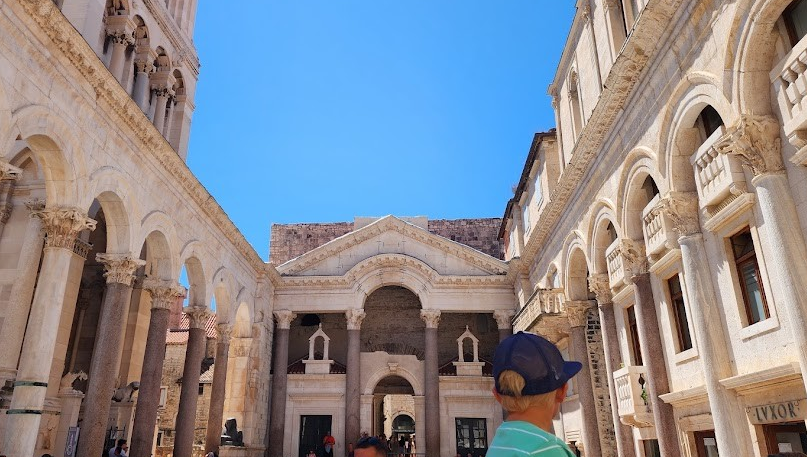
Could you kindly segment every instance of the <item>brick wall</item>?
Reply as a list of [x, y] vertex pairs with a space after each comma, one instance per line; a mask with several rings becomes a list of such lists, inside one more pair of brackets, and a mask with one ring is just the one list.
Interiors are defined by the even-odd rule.
[[595, 400], [596, 414], [600, 438], [602, 457], [617, 457], [617, 450], [614, 427], [611, 412], [611, 402], [608, 384], [608, 374], [606, 370], [605, 359], [600, 320], [598, 311], [596, 307], [588, 311], [588, 320], [586, 330], [588, 356]]
[[[337, 223], [273, 224], [271, 228], [270, 247], [270, 262], [279, 265], [310, 251], [334, 239], [353, 231], [354, 224], [350, 222], [339, 222]], [[432, 220], [428, 221], [428, 230], [435, 234], [468, 246], [499, 259], [503, 259], [503, 243], [497, 238], [501, 222], [501, 218], [480, 218], [482, 219]]]

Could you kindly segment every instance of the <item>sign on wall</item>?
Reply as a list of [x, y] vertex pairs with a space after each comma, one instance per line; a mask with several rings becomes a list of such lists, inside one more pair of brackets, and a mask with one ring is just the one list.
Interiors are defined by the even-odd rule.
[[747, 408], [747, 413], [752, 424], [769, 424], [803, 420], [806, 418], [804, 404], [805, 400], [794, 400], [790, 401], [757, 406]]
[[74, 457], [75, 455], [78, 438], [79, 432], [79, 427], [69, 427], [67, 434], [66, 444], [64, 457]]

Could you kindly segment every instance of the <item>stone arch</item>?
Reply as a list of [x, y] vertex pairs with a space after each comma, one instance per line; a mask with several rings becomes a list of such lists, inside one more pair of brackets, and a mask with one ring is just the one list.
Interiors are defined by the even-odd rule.
[[566, 296], [569, 300], [587, 300], [589, 295], [588, 282], [589, 263], [585, 253], [586, 249], [585, 244], [576, 232], [575, 236], [568, 245], [566, 250], [565, 269], [564, 288]]
[[126, 0], [106, 0], [106, 6], [105, 11], [107, 16], [124, 16], [128, 15], [130, 10], [129, 6], [129, 2]]
[[148, 245], [148, 257], [153, 259], [152, 264], [154, 270], [151, 274], [147, 264], [146, 273], [155, 275], [161, 279], [177, 281], [181, 267], [179, 260], [179, 243], [172, 219], [165, 212], [154, 210], [145, 215], [141, 220], [139, 233], [142, 234], [137, 238], [139, 246]]
[[562, 280], [560, 275], [560, 271], [556, 263], [552, 262], [548, 268], [545, 276], [546, 288], [560, 288], [562, 285]]
[[364, 395], [373, 395], [378, 383], [388, 376], [397, 376], [406, 380], [411, 386], [414, 392], [413, 395], [418, 396], [424, 395], [424, 389], [421, 380], [413, 373], [405, 367], [399, 366], [393, 372], [388, 366], [384, 366], [378, 368], [367, 377], [364, 385], [361, 390]]
[[235, 306], [238, 302], [232, 300], [236, 293], [235, 286], [235, 281], [232, 275], [226, 268], [222, 266], [214, 273], [212, 279], [213, 293], [216, 303], [216, 313], [220, 316], [219, 319], [225, 319], [229, 322], [229, 318], [234, 311]]
[[371, 257], [361, 262], [349, 270], [346, 276], [353, 279], [353, 286], [354, 290], [363, 292], [358, 295], [360, 302], [357, 307], [363, 308], [365, 300], [376, 290], [386, 286], [400, 286], [409, 290], [417, 296], [423, 308], [428, 308], [428, 298], [431, 287], [431, 283], [437, 272], [420, 260], [406, 255], [394, 254]]
[[145, 273], [147, 277], [175, 282], [178, 276], [176, 268], [173, 261], [176, 257], [168, 238], [164, 233], [158, 230], [153, 230], [146, 236], [141, 244], [141, 259], [143, 256], [143, 251], [145, 251], [145, 261], [146, 259]]
[[143, 18], [139, 15], [136, 15], [132, 18], [135, 25], [134, 37], [135, 39], [135, 47], [143, 49], [150, 49], [150, 36], [148, 26]]
[[96, 200], [100, 203], [106, 217], [107, 237], [107, 252], [112, 253], [132, 252], [134, 249], [132, 231], [132, 221], [139, 220], [140, 210], [131, 197], [134, 193], [126, 177], [117, 170], [111, 167], [104, 167], [97, 170], [90, 175], [90, 187], [79, 207], [88, 208]]
[[30, 105], [13, 112], [13, 124], [4, 151], [13, 150], [17, 137], [24, 139], [44, 174], [48, 206], [78, 206], [78, 190], [75, 170], [85, 170], [80, 143], [66, 123], [48, 109], [39, 105]]
[[656, 157], [650, 150], [642, 149], [631, 152], [621, 174], [617, 202], [616, 213], [620, 228], [618, 232], [622, 237], [638, 240], [643, 239], [643, 229], [641, 217], [641, 213], [646, 203], [641, 204], [636, 200], [637, 192], [642, 186], [648, 176], [652, 179], [662, 195], [665, 191], [663, 186], [666, 182], [662, 178], [657, 166]]
[[252, 311], [247, 303], [242, 302], [237, 308], [234, 317], [233, 331], [232, 336], [236, 338], [248, 338], [252, 337], [252, 326], [253, 318]]
[[164, 47], [158, 45], [154, 52], [156, 56], [153, 64], [156, 71], [170, 71], [172, 67], [172, 61]]
[[600, 200], [596, 205], [594, 210], [589, 233], [589, 258], [591, 262], [592, 269], [592, 273], [607, 273], [607, 268], [605, 252], [612, 242], [611, 237], [607, 230], [608, 224], [612, 224], [618, 239], [621, 232], [614, 205], [609, 200]]
[[695, 180], [693, 168], [689, 160], [702, 141], [695, 125], [700, 114], [707, 106], [711, 106], [720, 116], [725, 125], [731, 125], [739, 119], [739, 114], [718, 87], [717, 77], [706, 72], [691, 72], [681, 81], [673, 93], [671, 106], [665, 113], [659, 138], [659, 143], [663, 148], [658, 157], [660, 170], [662, 170], [670, 190], [686, 192], [695, 191]]
[[182, 263], [185, 267], [189, 284], [189, 290], [188, 305], [209, 308], [210, 298], [205, 278], [204, 267], [199, 257], [192, 255], [184, 258]]

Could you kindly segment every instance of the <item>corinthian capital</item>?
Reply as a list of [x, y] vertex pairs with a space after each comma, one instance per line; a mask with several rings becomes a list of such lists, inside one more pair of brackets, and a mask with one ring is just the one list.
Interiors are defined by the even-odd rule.
[[616, 249], [616, 253], [621, 257], [626, 279], [629, 280], [633, 275], [640, 274], [647, 271], [648, 264], [645, 252], [645, 247], [643, 241], [638, 241], [626, 238], [621, 239]]
[[497, 328], [500, 330], [506, 330], [511, 328], [511, 324], [513, 317], [515, 314], [515, 310], [495, 310], [493, 313], [493, 317], [497, 323]]
[[588, 321], [588, 312], [593, 306], [592, 301], [569, 301], [566, 305], [566, 312], [571, 328], [586, 326]]
[[741, 116], [737, 124], [730, 128], [726, 134], [718, 140], [714, 147], [720, 153], [733, 155], [739, 158], [743, 164], [749, 167], [755, 176], [776, 172], [783, 170], [783, 163], [781, 153], [781, 141], [779, 133], [780, 128], [779, 123], [773, 116], [766, 115], [762, 116], [746, 114]]
[[87, 217], [85, 213], [77, 208], [63, 208], [58, 208], [35, 210], [32, 211], [32, 217], [39, 217], [42, 221], [43, 227], [47, 235], [46, 242], [46, 247], [50, 247], [63, 248], [72, 250], [76, 239], [79, 233], [84, 230], [94, 230], [97, 223], [96, 221]]
[[18, 179], [22, 176], [22, 170], [6, 162], [0, 160], [0, 181], [14, 181]]
[[151, 296], [153, 309], [170, 309], [176, 304], [177, 300], [184, 297], [186, 293], [185, 288], [175, 282], [148, 278], [143, 281], [143, 289], [147, 290]]
[[98, 253], [96, 259], [99, 263], [103, 264], [105, 268], [104, 277], [106, 278], [107, 284], [118, 283], [131, 287], [135, 278], [134, 274], [138, 267], [144, 266], [146, 262], [129, 254], [118, 254]]
[[660, 200], [658, 205], [651, 211], [655, 212], [658, 211], [666, 214], [672, 225], [672, 229], [681, 237], [699, 233], [701, 229], [700, 228], [698, 208], [698, 198], [696, 193], [692, 192], [671, 192]]
[[609, 278], [607, 274], [595, 274], [588, 277], [588, 283], [590, 291], [594, 293], [599, 304], [612, 303], [612, 291], [611, 291]]
[[279, 329], [289, 329], [292, 321], [296, 318], [296, 314], [288, 310], [278, 310], [273, 312], [275, 320]]
[[232, 333], [233, 329], [233, 325], [228, 323], [217, 323], [218, 341], [219, 344], [225, 344], [229, 343]]
[[425, 322], [427, 328], [438, 328], [441, 314], [441, 310], [429, 309], [422, 309], [420, 315], [421, 319]]
[[193, 306], [185, 307], [183, 310], [189, 319], [189, 328], [194, 329], [204, 329], [206, 324], [209, 319], [211, 315], [210, 311], [206, 307], [202, 306], [195, 305]]
[[360, 330], [362, 322], [366, 315], [365, 311], [362, 309], [349, 309], [345, 312], [347, 323], [347, 330]]

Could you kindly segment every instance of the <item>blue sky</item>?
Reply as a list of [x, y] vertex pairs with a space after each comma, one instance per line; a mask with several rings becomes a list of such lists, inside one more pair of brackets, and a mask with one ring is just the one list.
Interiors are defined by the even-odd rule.
[[238, 8], [241, 2], [200, 2], [194, 38], [202, 64], [188, 158], [190, 167], [264, 259], [268, 257], [269, 226], [273, 223], [352, 221], [354, 216], [425, 215], [432, 219], [501, 217], [524, 163], [534, 132], [553, 128], [554, 118], [547, 92], [575, 11], [572, 1], [507, 0], [498, 2], [473, 0], [415, 0], [394, 2], [383, 0], [273, 0], [251, 3], [252, 8]]

